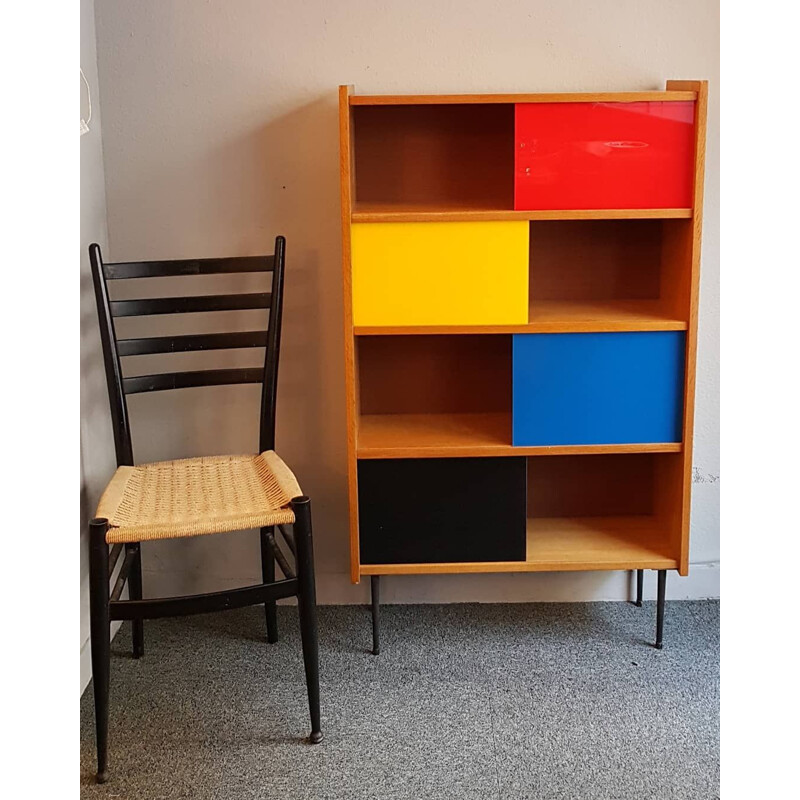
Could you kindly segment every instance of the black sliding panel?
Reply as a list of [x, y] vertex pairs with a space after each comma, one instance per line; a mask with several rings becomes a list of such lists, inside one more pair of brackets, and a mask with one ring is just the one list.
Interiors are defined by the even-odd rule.
[[361, 460], [358, 465], [360, 555], [362, 564], [469, 562], [494, 561], [524, 561], [526, 557], [526, 459], [514, 457], [480, 458]]

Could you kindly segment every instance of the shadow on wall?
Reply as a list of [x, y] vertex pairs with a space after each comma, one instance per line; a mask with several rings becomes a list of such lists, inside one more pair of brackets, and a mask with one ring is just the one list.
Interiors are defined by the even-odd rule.
[[[84, 471], [83, 456], [81, 452], [80, 477], [80, 514], [79, 537], [80, 541], [87, 540], [87, 547], [81, 546], [79, 562], [80, 572], [80, 589], [82, 598], [88, 592], [88, 575], [89, 571], [88, 560], [88, 520], [94, 515], [94, 508], [89, 500]], [[85, 642], [89, 635], [88, 622], [81, 613], [81, 643]]]
[[88, 523], [94, 514], [99, 495], [115, 468], [115, 456], [98, 325], [95, 307], [94, 294], [86, 253], [81, 252], [80, 299], [80, 335], [81, 345], [80, 368], [80, 520], [78, 532], [80, 544], [81, 646], [85, 644], [89, 635], [88, 604], [89, 581], [88, 570]]
[[[95, 304], [93, 282], [87, 265], [81, 272], [80, 283], [80, 372], [81, 442], [81, 531], [85, 528], [94, 513], [100, 489], [111, 476], [115, 465], [115, 457], [102, 352]], [[86, 253], [81, 253], [82, 264], [89, 262]], [[84, 453], [92, 454], [90, 458], [84, 458]]]
[[[158, 164], [159, 153], [153, 153], [152, 171], [114, 200], [119, 209], [138, 209], [133, 227], [127, 225], [126, 240], [137, 242], [136, 249], [108, 253], [108, 260], [245, 255], [272, 252], [277, 233], [287, 237], [287, 266], [279, 383], [277, 449], [290, 465], [314, 503], [316, 557], [320, 572], [347, 572], [347, 526], [338, 165], [338, 109], [334, 92], [202, 153], [188, 146], [179, 164]], [[260, 396], [257, 387], [236, 386], [139, 395], [129, 399], [136, 462], [228, 452], [252, 452], [256, 447]], [[199, 537], [188, 541], [148, 543], [144, 557], [145, 591], [155, 594], [202, 591], [243, 584], [261, 575], [255, 535], [230, 537]], [[216, 315], [185, 315], [169, 322], [171, 333], [253, 329], [253, 312], [233, 312]], [[216, 367], [219, 354], [189, 354], [189, 360], [135, 371]], [[145, 324], [149, 336], [161, 333], [162, 320], [121, 320], [120, 335], [132, 335]], [[147, 288], [156, 296], [179, 290], [172, 281]], [[221, 291], [254, 291], [253, 283], [240, 287], [229, 281]], [[180, 212], [167, 213], [164, 199], [153, 195], [166, 192], [169, 207], [181, 202]], [[100, 369], [103, 359], [92, 353]], [[144, 228], [155, 225], [153, 237]]]

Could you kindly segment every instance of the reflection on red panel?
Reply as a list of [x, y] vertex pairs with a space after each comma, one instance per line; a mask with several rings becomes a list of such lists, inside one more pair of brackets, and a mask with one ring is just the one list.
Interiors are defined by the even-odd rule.
[[519, 210], [642, 208], [686, 208], [692, 205], [694, 146], [694, 102], [669, 101], [665, 102], [516, 104], [515, 208]]

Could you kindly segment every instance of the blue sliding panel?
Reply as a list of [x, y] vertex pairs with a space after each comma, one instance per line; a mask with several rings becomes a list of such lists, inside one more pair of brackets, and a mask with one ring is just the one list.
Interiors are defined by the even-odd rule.
[[525, 334], [513, 335], [513, 446], [681, 442], [682, 430], [685, 332], [658, 331], [652, 332]]

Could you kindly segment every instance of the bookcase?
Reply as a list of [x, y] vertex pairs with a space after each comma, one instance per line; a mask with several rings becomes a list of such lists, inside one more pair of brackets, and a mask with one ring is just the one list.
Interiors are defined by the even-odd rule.
[[377, 614], [377, 576], [406, 574], [596, 570], [638, 570], [640, 604], [642, 569], [659, 570], [658, 642], [660, 646], [666, 570], [688, 573], [692, 438], [707, 82], [667, 81], [665, 91], [577, 94], [366, 96], [342, 85], [339, 91], [346, 390], [351, 579], [373, 578], [373, 612]]

